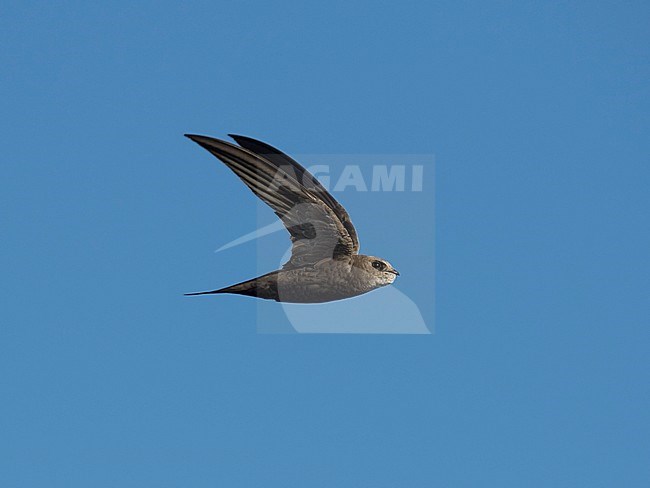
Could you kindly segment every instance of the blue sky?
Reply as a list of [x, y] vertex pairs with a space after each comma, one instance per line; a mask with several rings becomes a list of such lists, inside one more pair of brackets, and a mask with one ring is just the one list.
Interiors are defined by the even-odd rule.
[[[305, 487], [648, 486], [649, 470], [648, 304], [649, 194], [648, 142], [649, 6], [642, 2], [507, 3], [503, 2], [331, 2], [299, 6], [296, 2], [165, 3], [5, 2], [0, 20], [0, 101], [2, 145], [0, 212], [2, 221], [0, 346], [0, 487], [273, 486]], [[428, 296], [435, 318], [434, 335], [346, 335], [258, 334], [256, 304], [245, 297], [185, 298], [181, 293], [233, 283], [256, 273], [255, 243], [215, 255], [214, 248], [253, 229], [257, 222], [257, 205], [238, 181], [206, 153], [181, 136], [187, 132], [222, 136], [234, 132], [257, 137], [295, 154], [435, 154], [435, 293]], [[396, 215], [377, 214], [358, 192], [345, 200], [361, 235], [363, 250], [385, 256], [403, 272], [397, 288], [427, 299], [427, 284], [415, 280], [421, 257], [404, 251], [403, 235], [385, 231]], [[395, 203], [419, 229], [423, 220], [405, 203]], [[264, 242], [284, 253], [284, 236], [277, 234]]]

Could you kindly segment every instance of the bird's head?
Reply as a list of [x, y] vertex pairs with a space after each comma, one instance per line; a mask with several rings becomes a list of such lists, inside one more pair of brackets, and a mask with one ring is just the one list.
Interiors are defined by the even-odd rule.
[[375, 282], [377, 286], [383, 286], [388, 285], [394, 282], [399, 273], [389, 262], [384, 259], [373, 256], [360, 255], [356, 255], [353, 263], [356, 268], [366, 273], [368, 278]]

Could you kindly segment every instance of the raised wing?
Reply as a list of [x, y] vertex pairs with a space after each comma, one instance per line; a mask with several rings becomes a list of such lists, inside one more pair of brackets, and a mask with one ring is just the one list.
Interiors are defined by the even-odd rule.
[[356, 230], [353, 225], [346, 210], [327, 190], [313, 175], [292, 158], [281, 151], [265, 143], [249, 137], [239, 135], [229, 134], [238, 144], [244, 148], [265, 158], [279, 166], [290, 167], [297, 176], [299, 181], [311, 192], [316, 194], [318, 198], [324, 202], [336, 215], [347, 231], [354, 244], [354, 253], [358, 252], [360, 247]]
[[227, 142], [204, 136], [187, 134], [186, 136], [203, 147], [227, 165], [259, 198], [270, 206], [282, 221], [290, 234], [293, 246], [291, 258], [282, 268], [294, 268], [314, 264], [324, 259], [339, 259], [356, 253], [359, 245], [354, 231], [354, 238], [332, 208], [320, 196], [320, 192], [311, 190], [300, 182], [300, 174], [309, 174], [297, 163], [284, 165], [278, 160], [272, 160]]

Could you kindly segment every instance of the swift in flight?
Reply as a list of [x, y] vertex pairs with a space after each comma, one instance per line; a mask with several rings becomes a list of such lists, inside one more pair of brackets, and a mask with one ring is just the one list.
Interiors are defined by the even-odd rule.
[[187, 134], [186, 136], [210, 152], [232, 170], [255, 195], [272, 208], [289, 232], [292, 244], [291, 258], [280, 269], [249, 280], [217, 290], [186, 294], [191, 295], [222, 294], [226, 293], [244, 295], [281, 302], [306, 303], [321, 303], [353, 297], [393, 283], [399, 274], [389, 262], [381, 258], [359, 254], [359, 242], [356, 231], [347, 212], [322, 185], [309, 172], [293, 159], [270, 145], [244, 136], [230, 135], [239, 145], [205, 136]]

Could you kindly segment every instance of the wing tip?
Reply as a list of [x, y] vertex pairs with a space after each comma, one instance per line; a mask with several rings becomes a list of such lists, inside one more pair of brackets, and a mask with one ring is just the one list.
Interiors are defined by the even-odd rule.
[[227, 136], [234, 140], [237, 144], [245, 148], [244, 144], [248, 141], [253, 142], [260, 142], [250, 137], [237, 134], [228, 133]]

